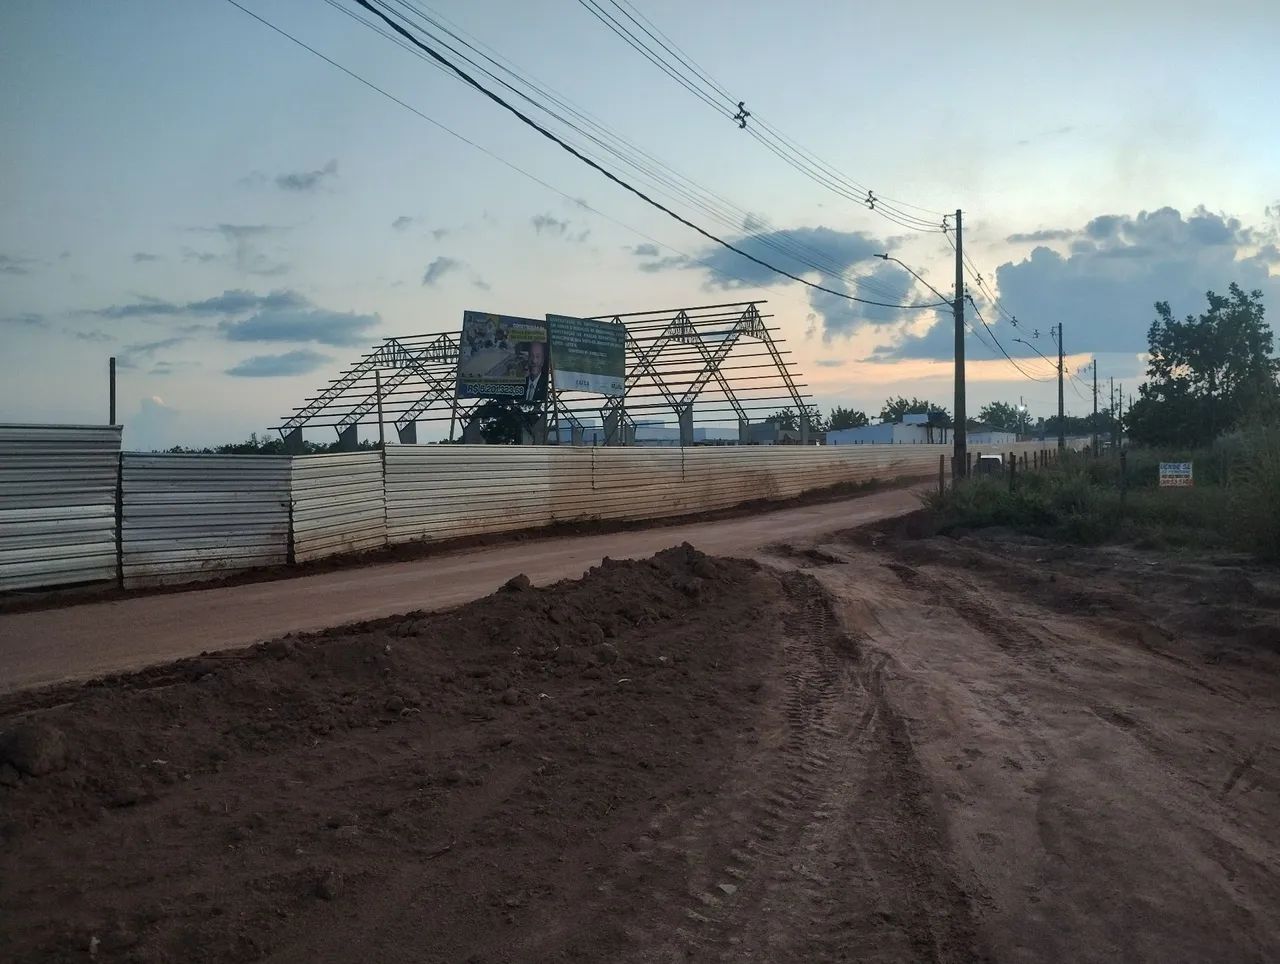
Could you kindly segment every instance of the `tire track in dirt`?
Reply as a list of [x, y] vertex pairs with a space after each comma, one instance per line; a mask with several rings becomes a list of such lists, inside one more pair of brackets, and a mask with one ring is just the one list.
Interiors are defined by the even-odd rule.
[[790, 610], [785, 621], [774, 723], [757, 752], [746, 757], [715, 800], [686, 816], [673, 809], [653, 829], [667, 839], [645, 856], [652, 872], [682, 885], [677, 892], [661, 887], [647, 894], [653, 906], [678, 912], [641, 915], [666, 924], [630, 933], [644, 949], [634, 959], [649, 962], [704, 960], [759, 962], [874, 960], [965, 961], [979, 959], [969, 899], [950, 870], [929, 798], [902, 722], [884, 693], [884, 659], [864, 657], [857, 642], [845, 635], [825, 591], [809, 576], [793, 571], [781, 576]]

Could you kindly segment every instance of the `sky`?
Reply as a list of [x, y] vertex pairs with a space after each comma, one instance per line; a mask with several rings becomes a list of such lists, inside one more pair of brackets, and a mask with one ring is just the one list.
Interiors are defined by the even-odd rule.
[[[885, 398], [902, 394], [952, 404], [953, 327], [949, 313], [863, 306], [782, 277], [712, 242], [611, 183], [448, 74], [351, 19], [355, 0], [240, 0], [242, 5], [392, 96], [378, 92], [223, 0], [87, 3], [8, 0], [0, 9], [0, 421], [90, 424], [107, 420], [107, 357], [119, 358], [119, 410], [127, 449], [213, 444], [263, 432], [385, 336], [458, 330], [464, 310], [584, 316], [765, 298], [816, 402], [877, 412]], [[1280, 297], [1280, 130], [1270, 119], [1280, 82], [1280, 14], [1269, 0], [954, 4], [742, 3], [630, 0], [699, 67], [763, 122], [850, 180], [930, 222], [963, 208], [965, 250], [982, 282], [967, 280], [983, 318], [967, 336], [969, 413], [994, 400], [1025, 401], [1034, 417], [1056, 407], [1049, 328], [1062, 323], [1069, 370], [1097, 359], [1100, 379], [1137, 385], [1154, 301], [1168, 300], [1178, 316], [1202, 310], [1206, 290], [1261, 289], [1274, 319]], [[913, 304], [938, 299], [878, 253], [890, 253], [951, 298], [955, 255], [941, 231], [913, 231], [805, 176], [640, 56], [577, 0], [417, 2], [717, 199], [709, 211], [661, 183], [641, 184], [674, 210], [776, 266], [837, 291]], [[1084, 415], [1092, 401], [1074, 378], [1066, 409]], [[993, 336], [1019, 360], [1020, 370], [992, 349]], [[799, 244], [827, 273], [793, 259]]]

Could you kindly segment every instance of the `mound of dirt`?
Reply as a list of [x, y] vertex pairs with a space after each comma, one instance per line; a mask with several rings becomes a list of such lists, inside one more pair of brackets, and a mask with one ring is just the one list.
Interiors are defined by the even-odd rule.
[[243, 961], [305, 943], [323, 959], [352, 959], [344, 929], [321, 923], [346, 901], [381, 904], [389, 920], [408, 913], [418, 924], [403, 960], [462, 960], [466, 948], [514, 934], [531, 911], [572, 900], [583, 885], [583, 867], [643, 833], [656, 802], [712, 785], [759, 698], [761, 665], [776, 648], [778, 582], [751, 562], [711, 559], [685, 545], [640, 562], [605, 562], [581, 580], [536, 589], [518, 575], [493, 595], [454, 611], [398, 617], [191, 659], [132, 675], [6, 697], [0, 704], [0, 945], [7, 960]]

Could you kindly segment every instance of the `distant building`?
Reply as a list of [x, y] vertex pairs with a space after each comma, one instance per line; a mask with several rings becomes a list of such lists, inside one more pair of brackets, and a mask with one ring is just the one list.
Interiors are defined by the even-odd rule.
[[1017, 433], [990, 429], [985, 427], [967, 432], [967, 445], [1000, 446], [1016, 443], [1018, 439]]
[[902, 422], [877, 424], [848, 429], [831, 430], [826, 433], [826, 445], [871, 444], [947, 444], [951, 439], [950, 429], [935, 425], [929, 426], [927, 414], [907, 414]]

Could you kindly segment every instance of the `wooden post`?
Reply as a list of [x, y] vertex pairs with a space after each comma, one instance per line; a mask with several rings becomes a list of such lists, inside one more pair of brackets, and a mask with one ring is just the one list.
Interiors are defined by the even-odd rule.
[[938, 489], [940, 497], [945, 494], [945, 456], [940, 454], [938, 466]]
[[1011, 452], [1009, 463], [1009, 491], [1013, 492], [1015, 488], [1017, 471], [1018, 465], [1016, 453]]

